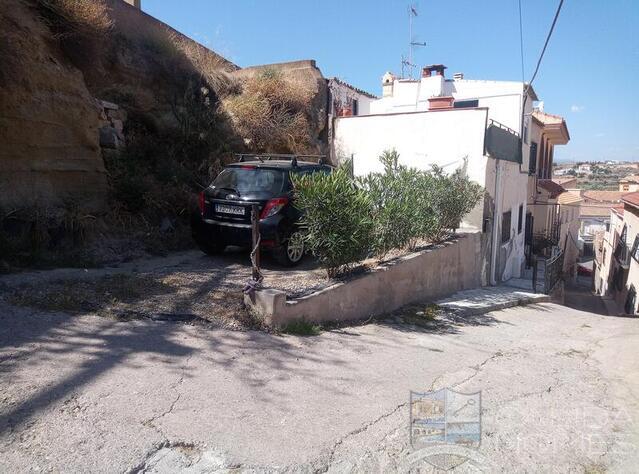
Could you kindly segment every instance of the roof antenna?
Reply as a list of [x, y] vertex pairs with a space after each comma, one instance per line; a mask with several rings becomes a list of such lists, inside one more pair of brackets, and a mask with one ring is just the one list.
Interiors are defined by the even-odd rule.
[[413, 18], [418, 16], [417, 7], [414, 3], [408, 7], [409, 23], [409, 45], [408, 60], [402, 55], [401, 67], [402, 71], [402, 78], [405, 78], [405, 69], [408, 69], [408, 75], [409, 79], [413, 79], [413, 71], [416, 66], [413, 62], [413, 53], [415, 47], [425, 47], [427, 42], [419, 42], [414, 40], [413, 35]]

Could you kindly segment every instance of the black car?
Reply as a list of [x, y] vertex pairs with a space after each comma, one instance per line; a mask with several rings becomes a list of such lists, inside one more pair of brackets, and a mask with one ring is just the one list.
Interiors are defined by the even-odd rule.
[[304, 256], [304, 247], [298, 228], [300, 213], [293, 205], [293, 188], [291, 180], [291, 173], [330, 172], [331, 167], [321, 163], [299, 161], [295, 158], [283, 160], [279, 159], [265, 159], [260, 157], [227, 165], [210, 186], [199, 194], [199, 213], [195, 213], [192, 220], [192, 235], [201, 250], [208, 254], [219, 254], [229, 245], [240, 246], [250, 246], [252, 242], [251, 209], [255, 203], [259, 209], [259, 227], [261, 239], [261, 248], [270, 250], [278, 262], [286, 266], [292, 266], [298, 264]]

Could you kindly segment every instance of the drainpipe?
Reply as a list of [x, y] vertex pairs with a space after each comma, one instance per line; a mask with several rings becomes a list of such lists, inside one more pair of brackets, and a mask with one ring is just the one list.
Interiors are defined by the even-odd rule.
[[496, 158], [495, 161], [495, 195], [494, 202], [493, 225], [493, 236], [491, 248], [490, 286], [496, 286], [498, 282], [497, 273], [497, 254], [501, 241], [501, 237], [498, 233], [499, 227], [499, 219], [501, 215], [501, 195], [502, 191], [501, 174], [501, 161]]

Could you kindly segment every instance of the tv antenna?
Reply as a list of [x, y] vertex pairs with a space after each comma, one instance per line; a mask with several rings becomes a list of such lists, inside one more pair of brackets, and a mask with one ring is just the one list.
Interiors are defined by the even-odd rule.
[[402, 55], [401, 67], [402, 71], [402, 78], [405, 78], [405, 71], [407, 68], [409, 80], [413, 78], [413, 70], [416, 66], [413, 62], [413, 53], [415, 47], [425, 47], [427, 42], [419, 42], [414, 40], [413, 33], [413, 19], [418, 16], [417, 7], [414, 3], [408, 7], [409, 25], [409, 45], [408, 58]]

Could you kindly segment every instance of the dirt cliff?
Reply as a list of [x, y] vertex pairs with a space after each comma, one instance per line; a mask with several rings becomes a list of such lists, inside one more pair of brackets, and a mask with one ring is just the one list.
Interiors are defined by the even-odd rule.
[[78, 196], [86, 207], [92, 210], [102, 208], [105, 202], [107, 183], [98, 140], [99, 107], [87, 88], [82, 73], [68, 61], [47, 27], [40, 19], [31, 3], [19, 0], [3, 0], [0, 4], [0, 144], [0, 207], [9, 208], [30, 204], [37, 205], [59, 205], [68, 193]]

